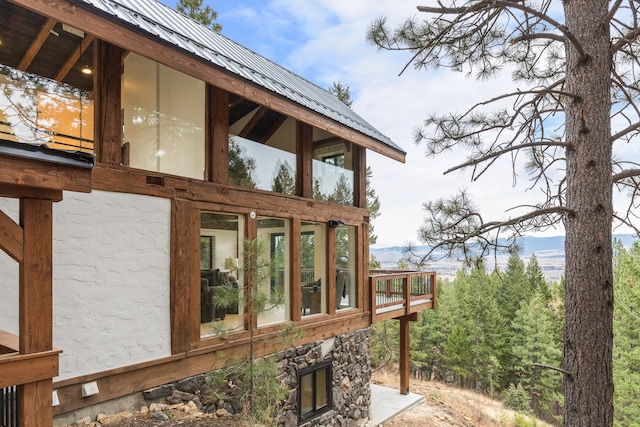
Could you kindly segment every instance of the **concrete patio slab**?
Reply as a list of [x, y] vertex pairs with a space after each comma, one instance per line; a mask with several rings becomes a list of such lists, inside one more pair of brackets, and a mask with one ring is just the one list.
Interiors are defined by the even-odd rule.
[[377, 426], [381, 425], [398, 415], [425, 401], [425, 397], [419, 394], [411, 393], [406, 395], [402, 395], [399, 390], [383, 386], [371, 384], [371, 421], [373, 426]]

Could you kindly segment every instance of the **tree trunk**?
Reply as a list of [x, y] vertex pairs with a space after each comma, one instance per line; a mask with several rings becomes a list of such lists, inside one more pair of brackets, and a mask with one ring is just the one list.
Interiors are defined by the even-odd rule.
[[582, 56], [573, 44], [566, 42], [567, 64], [566, 87], [568, 92], [579, 98], [566, 100], [566, 133], [569, 146], [567, 150], [566, 205], [573, 213], [566, 218], [566, 291], [564, 359], [564, 369], [568, 372], [564, 379], [565, 408], [564, 413], [564, 424], [571, 427], [590, 426], [613, 426], [613, 380], [612, 376], [613, 314], [612, 235], [612, 161], [610, 111], [611, 60], [609, 27], [606, 23], [608, 1], [568, 0], [564, 2], [566, 26], [574, 35], [585, 51]]

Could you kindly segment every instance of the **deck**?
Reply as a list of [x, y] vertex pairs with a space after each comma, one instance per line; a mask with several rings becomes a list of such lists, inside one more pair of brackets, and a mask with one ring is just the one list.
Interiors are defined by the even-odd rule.
[[436, 294], [436, 272], [401, 271], [391, 270], [371, 270], [369, 280], [372, 302], [372, 323], [418, 313], [424, 310], [435, 308]]

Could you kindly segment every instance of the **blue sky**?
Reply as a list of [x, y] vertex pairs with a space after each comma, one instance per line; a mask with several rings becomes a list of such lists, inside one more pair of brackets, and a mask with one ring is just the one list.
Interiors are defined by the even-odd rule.
[[[374, 172], [373, 185], [381, 202], [381, 216], [373, 222], [379, 239], [376, 247], [402, 245], [409, 241], [417, 242], [417, 231], [423, 220], [423, 202], [448, 196], [463, 188], [473, 195], [487, 222], [524, 213], [507, 210], [513, 206], [532, 204], [540, 200], [543, 195], [537, 189], [527, 190], [530, 184], [521, 166], [517, 166], [518, 180], [513, 179], [510, 159], [499, 160], [481, 180], [471, 183], [469, 171], [443, 175], [443, 171], [465, 160], [466, 154], [459, 151], [441, 155], [436, 158], [424, 158], [424, 148], [413, 143], [412, 132], [429, 113], [465, 110], [475, 103], [504, 92], [512, 84], [508, 72], [492, 81], [479, 82], [464, 75], [443, 70], [417, 71], [410, 67], [402, 76], [398, 75], [409, 58], [407, 53], [379, 51], [365, 42], [365, 34], [372, 20], [384, 15], [392, 26], [411, 16], [419, 16], [416, 0], [316, 0], [312, 1], [294, 0], [220, 0], [207, 2], [218, 14], [218, 21], [223, 27], [222, 34], [327, 89], [336, 80], [350, 87], [355, 111], [407, 151], [407, 162], [403, 164], [370, 152], [367, 159]], [[554, 230], [545, 235], [562, 235], [562, 230]], [[176, 5], [163, 0], [171, 7]]]

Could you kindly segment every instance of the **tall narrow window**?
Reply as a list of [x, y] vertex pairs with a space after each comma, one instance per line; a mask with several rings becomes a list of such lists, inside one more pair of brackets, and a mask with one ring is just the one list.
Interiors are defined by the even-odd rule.
[[243, 216], [209, 212], [201, 212], [200, 246], [200, 301], [201, 337], [205, 337], [231, 333], [243, 329], [243, 277], [242, 266], [243, 262], [242, 245], [244, 233]]
[[256, 300], [260, 303], [257, 311], [258, 326], [263, 326], [275, 323], [285, 322], [291, 320], [290, 303], [289, 266], [290, 262], [289, 247], [289, 221], [279, 218], [259, 217], [258, 222], [258, 233], [259, 247], [262, 252], [258, 254], [258, 261], [261, 270], [257, 274], [257, 291]]
[[356, 227], [351, 226], [341, 225], [336, 228], [335, 256], [336, 262], [336, 309], [352, 308], [356, 307]]
[[299, 415], [300, 420], [306, 420], [325, 412], [331, 408], [331, 366], [329, 361], [300, 372], [298, 377]]
[[205, 126], [205, 86], [204, 82], [131, 52], [125, 59], [122, 81], [123, 143], [128, 150], [129, 166], [141, 169], [160, 172], [204, 180]]
[[301, 290], [301, 307], [303, 316], [322, 313], [326, 313], [326, 227], [324, 223], [320, 223], [307, 221], [303, 221], [301, 225], [301, 255], [301, 266], [300, 277], [302, 289]]

